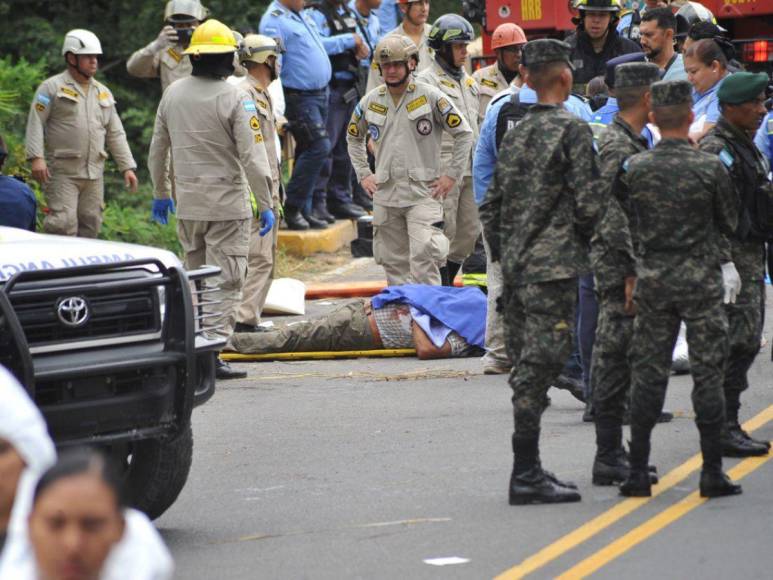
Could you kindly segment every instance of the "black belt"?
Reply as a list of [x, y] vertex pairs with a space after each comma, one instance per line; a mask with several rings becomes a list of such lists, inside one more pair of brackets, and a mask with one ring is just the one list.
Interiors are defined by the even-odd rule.
[[331, 81], [330, 86], [334, 88], [340, 88], [338, 87], [349, 88], [354, 87], [357, 83], [356, 79], [338, 79], [334, 77]]
[[327, 89], [325, 88], [318, 89], [312, 90], [307, 90], [295, 89], [288, 87], [283, 87], [284, 93], [287, 94], [293, 94], [315, 96], [320, 96], [325, 94]]

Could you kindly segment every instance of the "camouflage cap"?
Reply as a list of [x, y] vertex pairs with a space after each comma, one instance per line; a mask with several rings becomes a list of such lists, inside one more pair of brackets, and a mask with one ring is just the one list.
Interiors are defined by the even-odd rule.
[[565, 42], [553, 39], [537, 39], [526, 43], [523, 49], [522, 58], [522, 64], [527, 67], [542, 64], [554, 62], [564, 62], [571, 66], [570, 56], [571, 52], [571, 47]]
[[688, 81], [680, 80], [675, 81], [659, 81], [651, 85], [652, 104], [653, 108], [686, 104], [692, 105], [692, 86]]
[[628, 87], [637, 87], [648, 86], [660, 80], [661, 76], [659, 67], [655, 63], [637, 62], [619, 65], [615, 70], [614, 77], [615, 78], [614, 87], [616, 89]]
[[722, 82], [717, 92], [717, 96], [720, 103], [733, 105], [740, 104], [754, 100], [764, 92], [769, 82], [767, 74], [763, 73], [737, 72], [726, 77]]

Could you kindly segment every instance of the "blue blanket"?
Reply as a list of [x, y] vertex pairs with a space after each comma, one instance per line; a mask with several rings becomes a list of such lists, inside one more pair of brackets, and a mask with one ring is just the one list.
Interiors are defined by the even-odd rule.
[[391, 286], [372, 298], [373, 308], [380, 308], [387, 304], [395, 302], [408, 304], [430, 316], [455, 331], [469, 343], [484, 348], [487, 296], [476, 287], [464, 287], [460, 288], [440, 286], [418, 285], [402, 285], [400, 286]]

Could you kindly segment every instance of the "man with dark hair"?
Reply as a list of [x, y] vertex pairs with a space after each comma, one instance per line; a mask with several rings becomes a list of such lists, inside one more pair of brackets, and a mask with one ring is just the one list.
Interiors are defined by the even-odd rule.
[[526, 83], [537, 92], [538, 102], [530, 108], [515, 130], [508, 131], [503, 139], [494, 177], [479, 210], [492, 261], [501, 261], [504, 283], [500, 307], [504, 314], [506, 345], [515, 369], [510, 374], [515, 429], [512, 438], [514, 462], [509, 489], [509, 504], [577, 502], [581, 499], [573, 484], [564, 483], [542, 468], [539, 455], [540, 421], [547, 404], [547, 390], [556, 383], [573, 346], [578, 276], [590, 270], [587, 246], [601, 210], [602, 185], [592, 134], [587, 124], [563, 108], [572, 88], [571, 47], [566, 43], [551, 39], [541, 39], [526, 43], [523, 56]]
[[37, 203], [33, 191], [19, 178], [3, 175], [2, 169], [9, 153], [1, 135], [0, 137], [0, 226], [14, 227], [34, 231], [35, 227]]
[[765, 287], [765, 243], [773, 233], [768, 223], [767, 207], [773, 209], [773, 186], [770, 181], [765, 161], [753, 143], [751, 136], [757, 130], [766, 114], [765, 102], [768, 77], [763, 73], [739, 72], [726, 78], [718, 90], [718, 97], [721, 115], [717, 123], [700, 142], [701, 150], [717, 155], [730, 173], [736, 196], [740, 204], [739, 227], [730, 238], [732, 256], [742, 280], [741, 290], [735, 303], [725, 305], [729, 326], [729, 352], [723, 383], [726, 406], [726, 424], [722, 437], [723, 454], [727, 457], [742, 457], [766, 454], [770, 447], [769, 443], [751, 438], [739, 425], [740, 394], [749, 387], [747, 374], [758, 352], [762, 335]]
[[660, 81], [651, 86], [653, 117], [663, 137], [655, 148], [630, 157], [623, 166], [622, 182], [629, 189], [634, 219], [632, 228], [637, 244], [634, 332], [630, 351], [632, 398], [631, 411], [630, 475], [619, 490], [623, 496], [647, 497], [651, 495], [651, 482], [648, 468], [651, 432], [662, 410], [671, 366], [671, 352], [682, 320], [686, 323], [694, 385], [692, 396], [703, 456], [700, 489], [701, 497], [716, 497], [741, 493], [741, 487], [734, 484], [722, 471], [721, 432], [726, 418], [722, 385], [727, 349], [727, 321], [721, 304], [733, 301], [741, 283], [724, 236], [732, 236], [737, 224], [736, 202], [729, 176], [721, 162], [715, 156], [696, 150], [687, 139], [692, 117], [692, 88], [687, 81]]
[[577, 25], [577, 30], [565, 39], [572, 49], [571, 62], [575, 70], [573, 74], [574, 82], [573, 91], [585, 95], [585, 85], [595, 77], [604, 74], [606, 63], [610, 59], [623, 54], [641, 51], [637, 43], [621, 36], [615, 30], [621, 7], [620, 0], [579, 0], [577, 7], [579, 11], [579, 18], [574, 20]]
[[656, 8], [646, 12], [642, 17], [640, 28], [640, 43], [643, 51], [649, 61], [655, 63], [663, 72], [663, 80], [686, 80], [687, 78], [681, 54], [674, 51], [674, 35], [676, 31], [676, 19], [670, 8]]

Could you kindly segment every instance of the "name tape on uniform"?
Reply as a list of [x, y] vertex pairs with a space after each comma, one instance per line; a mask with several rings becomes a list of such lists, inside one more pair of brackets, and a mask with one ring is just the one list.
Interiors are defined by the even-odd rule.
[[407, 104], [406, 108], [408, 112], [412, 112], [420, 107], [428, 103], [426, 96], [423, 95], [411, 101]]
[[481, 79], [481, 84], [487, 87], [493, 88], [497, 88], [497, 83], [494, 81], [487, 79]]
[[368, 106], [368, 110], [369, 110], [382, 115], [386, 115], [388, 110], [389, 109], [385, 106], [378, 103], [370, 103]]

